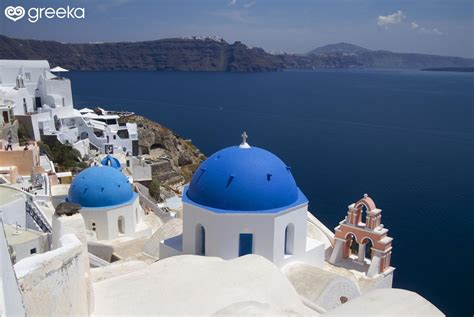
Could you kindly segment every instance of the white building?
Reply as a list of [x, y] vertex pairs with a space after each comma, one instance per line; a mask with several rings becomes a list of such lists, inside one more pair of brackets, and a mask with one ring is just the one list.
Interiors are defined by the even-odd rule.
[[121, 237], [127, 236], [132, 237], [151, 236], [151, 229], [143, 222], [144, 212], [139, 203], [139, 198], [137, 193], [133, 192], [132, 187], [127, 177], [114, 167], [108, 166], [94, 166], [86, 169], [77, 175], [74, 179], [70, 187], [67, 201], [81, 205], [80, 212], [84, 218], [87, 229], [95, 233], [98, 240], [112, 240]]
[[102, 153], [121, 152], [136, 155], [138, 154], [138, 137], [136, 124], [122, 124], [118, 122], [119, 116], [115, 114], [111, 114], [101, 109], [97, 111], [87, 110], [81, 112], [73, 108], [73, 103], [70, 79], [52, 74], [48, 61], [0, 60], [0, 127], [10, 124], [17, 118], [24, 126], [33, 139], [38, 141], [44, 136], [54, 136], [62, 143], [69, 143], [83, 155], [88, 153], [89, 147]]
[[13, 248], [16, 262], [32, 255], [37, 254], [43, 253], [50, 250], [49, 243], [48, 234], [42, 232], [16, 226], [5, 224], [4, 227], [8, 244]]
[[247, 145], [245, 141], [239, 146], [229, 147], [217, 152], [208, 158], [196, 171], [190, 184], [183, 192], [183, 235], [162, 241], [160, 247], [160, 258], [180, 254], [193, 254], [219, 257], [225, 259], [230, 259], [249, 254], [259, 254], [281, 267], [289, 262], [298, 260], [318, 266], [323, 266], [325, 243], [307, 238], [307, 212], [308, 200], [297, 186], [289, 168], [277, 157], [268, 151]]
[[17, 261], [35, 254], [43, 253], [50, 250], [48, 234], [41, 229], [36, 221], [42, 221], [37, 219], [33, 218], [32, 211], [28, 212], [28, 204], [30, 207], [33, 203], [32, 199], [28, 199], [28, 194], [17, 188], [6, 185], [0, 185], [0, 221], [4, 224], [5, 234], [8, 243], [12, 248], [16, 262]]
[[89, 140], [93, 147], [102, 153], [111, 154], [118, 153], [122, 153], [135, 156], [138, 155], [138, 134], [137, 125], [134, 123], [120, 123], [119, 120], [120, 116], [116, 114], [108, 112], [98, 107], [95, 111], [85, 108], [78, 111], [81, 115], [82, 122], [78, 124], [79, 140]]

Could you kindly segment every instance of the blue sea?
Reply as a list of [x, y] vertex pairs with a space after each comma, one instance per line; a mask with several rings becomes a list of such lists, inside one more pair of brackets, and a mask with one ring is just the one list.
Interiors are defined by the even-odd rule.
[[394, 287], [412, 290], [424, 296], [447, 314], [472, 316], [474, 312], [473, 286], [474, 220], [474, 75], [467, 73], [433, 72], [398, 70], [333, 70], [327, 71], [252, 73], [204, 73], [122, 71], [72, 72], [67, 75], [72, 81], [75, 106], [102, 106], [108, 109], [133, 111], [166, 126], [185, 138], [191, 139], [207, 156], [224, 147], [240, 144], [242, 131], [247, 131], [250, 144], [271, 150], [290, 166], [299, 186], [309, 199], [311, 212], [332, 230], [346, 214], [347, 206], [368, 193], [382, 210], [382, 221], [393, 238], [392, 264], [395, 268]]

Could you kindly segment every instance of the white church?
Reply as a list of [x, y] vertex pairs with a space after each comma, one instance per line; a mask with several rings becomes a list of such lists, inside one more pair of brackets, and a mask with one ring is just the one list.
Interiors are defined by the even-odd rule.
[[190, 254], [220, 257], [224, 259], [231, 259], [248, 254], [256, 254], [261, 255], [280, 267], [292, 261], [300, 261], [320, 267], [323, 266], [325, 243], [307, 237], [307, 224], [308, 200], [298, 187], [291, 173], [291, 169], [275, 155], [261, 148], [250, 146], [247, 142], [247, 136], [244, 132], [242, 144], [220, 150], [209, 157], [196, 171], [190, 184], [183, 189], [183, 234], [163, 241], [160, 246], [160, 256], [165, 257], [182, 254]]
[[[149, 237], [151, 234], [151, 229], [143, 223], [144, 212], [139, 202], [138, 194], [133, 191], [132, 186], [129, 180], [120, 170], [120, 164], [117, 159], [108, 156], [102, 161], [104, 165], [90, 167], [84, 170], [77, 175], [70, 186], [68, 196], [65, 201], [75, 203], [81, 206], [80, 212], [84, 219], [86, 227], [93, 234], [93, 238], [97, 240], [113, 240], [118, 238], [127, 236], [132, 237]], [[109, 165], [105, 164], [110, 161]]]

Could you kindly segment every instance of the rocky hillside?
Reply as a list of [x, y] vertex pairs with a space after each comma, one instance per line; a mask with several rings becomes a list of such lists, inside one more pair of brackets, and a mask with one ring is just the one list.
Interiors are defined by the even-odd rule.
[[350, 54], [363, 52], [368, 51], [370, 50], [350, 43], [341, 42], [339, 43], [334, 44], [330, 44], [320, 47], [319, 47], [309, 52], [308, 54], [320, 55], [327, 54]]
[[166, 39], [154, 41], [92, 44], [67, 44], [51, 41], [23, 40], [0, 36], [0, 59], [47, 59], [52, 66], [57, 65], [73, 70], [128, 70], [137, 69], [141, 70], [208, 71], [240, 71], [244, 72], [276, 70], [281, 67], [279, 58], [266, 53], [262, 48], [250, 48], [239, 42], [230, 44], [222, 40], [206, 39]]
[[[399, 53], [383, 50], [372, 50], [348, 43], [343, 43], [332, 44], [320, 47], [313, 50], [306, 54], [309, 58], [316, 59], [326, 58], [330, 57], [335, 58], [339, 57], [339, 59], [345, 62], [349, 67], [384, 68], [417, 68], [440, 67], [470, 67], [474, 66], [474, 59], [470, 59], [458, 57], [432, 55], [426, 54], [404, 53]], [[437, 65], [435, 66], [427, 66], [429, 65]]]
[[[179, 135], [157, 123], [138, 115], [122, 117], [120, 121], [127, 122], [133, 122], [137, 123], [138, 129], [139, 145], [140, 151], [146, 159], [152, 162], [152, 168], [153, 180], [158, 182], [162, 188], [171, 190], [176, 185], [186, 183], [190, 181], [192, 175], [199, 165], [206, 157], [188, 140], [183, 139]], [[144, 184], [148, 187], [151, 184]]]
[[218, 40], [211, 38], [178, 38], [141, 42], [102, 43], [90, 44], [73, 44], [46, 41], [13, 39], [0, 35], [0, 59], [47, 59], [53, 67], [57, 65], [73, 70], [147, 70], [170, 71], [216, 71], [239, 72], [270, 71], [289, 69], [349, 68], [355, 67], [376, 68], [421, 68], [444, 67], [474, 67], [474, 59], [421, 54], [399, 53], [377, 50], [371, 50], [348, 43], [331, 44], [316, 49], [307, 54], [270, 54], [259, 48], [251, 48], [239, 42], [230, 44], [223, 40]]

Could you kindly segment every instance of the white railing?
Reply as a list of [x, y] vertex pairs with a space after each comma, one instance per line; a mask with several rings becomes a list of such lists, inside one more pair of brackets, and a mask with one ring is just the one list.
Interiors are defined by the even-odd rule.
[[0, 184], [0, 188], [2, 187], [15, 190], [25, 195], [25, 210], [30, 216], [36, 224], [43, 232], [50, 233], [52, 232], [52, 224], [43, 212], [36, 201], [33, 199], [37, 196], [32, 195], [32, 194], [15, 187]]
[[48, 233], [52, 233], [52, 227], [47, 218], [43, 213], [37, 203], [31, 197], [27, 197], [26, 202], [26, 212], [30, 215], [33, 220], [43, 232]]

